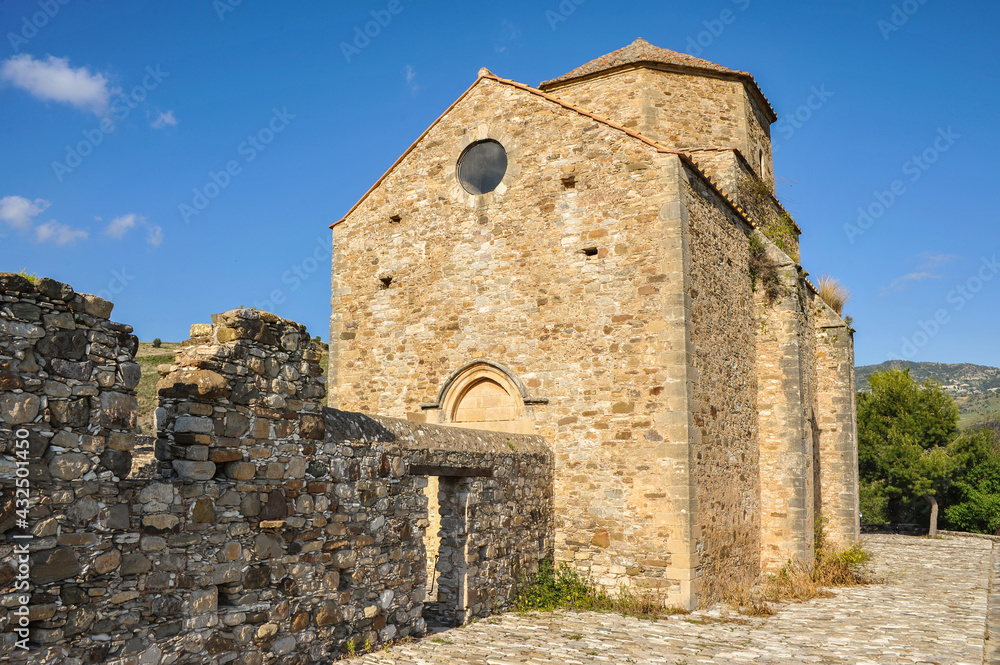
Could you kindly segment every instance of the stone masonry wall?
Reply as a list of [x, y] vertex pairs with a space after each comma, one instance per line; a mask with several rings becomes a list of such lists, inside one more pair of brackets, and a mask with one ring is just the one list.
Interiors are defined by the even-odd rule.
[[[461, 621], [505, 607], [516, 576], [551, 554], [551, 455], [538, 438], [442, 428], [337, 411], [316, 405], [324, 396], [313, 348], [302, 326], [257, 311], [239, 310], [221, 315], [216, 326], [198, 326], [161, 383], [159, 458], [165, 478], [128, 480], [136, 404], [125, 381], [136, 346], [129, 329], [85, 313], [87, 304], [105, 318], [112, 305], [44, 279], [33, 287], [16, 276], [2, 275], [4, 305], [0, 313], [4, 390], [0, 395], [4, 467], [13, 469], [26, 440], [32, 495], [29, 511], [30, 650], [18, 649], [13, 610], [0, 619], [0, 654], [13, 662], [66, 663], [324, 663], [345, 653], [349, 641], [358, 647], [422, 632], [426, 573], [422, 531], [427, 527], [426, 475], [438, 471], [462, 483], [463, 531], [449, 530], [462, 556], [452, 557], [456, 594], [452, 619]], [[14, 473], [4, 474], [0, 553], [5, 609], [19, 605], [17, 538], [24, 531], [12, 516]], [[44, 391], [53, 370], [68, 372], [66, 363], [91, 363], [91, 380], [63, 377], [61, 384], [88, 399], [71, 422], [39, 394], [37, 414], [26, 395]], [[63, 332], [71, 321], [88, 331], [82, 355]], [[44, 312], [41, 322], [63, 327], [31, 325], [34, 307]], [[117, 331], [117, 344], [100, 336]]]
[[697, 498], [698, 543], [703, 587], [710, 598], [724, 578], [753, 580], [760, 571], [760, 478], [757, 439], [758, 421], [753, 299], [749, 274], [748, 226], [718, 202], [717, 195], [699, 180], [691, 179], [686, 183], [685, 198], [690, 227], [690, 297], [692, 390], [693, 460], [692, 476]]
[[799, 237], [794, 228], [794, 223], [785, 210], [773, 195], [773, 190], [768, 186], [762, 188], [758, 177], [742, 154], [732, 149], [702, 149], [690, 151], [693, 159], [745, 210], [754, 221], [758, 228], [786, 253], [798, 262], [800, 258]]
[[818, 461], [816, 468], [818, 477], [816, 488], [819, 509], [824, 519], [824, 535], [833, 546], [847, 547], [856, 542], [860, 535], [858, 496], [858, 476], [853, 337], [853, 331], [849, 325], [816, 295], [810, 292], [808, 301], [816, 376], [815, 404], [818, 432], [815, 455]]
[[794, 260], [761, 235], [761, 242], [766, 246], [766, 258], [778, 273], [781, 293], [772, 302], [761, 294], [756, 297], [757, 320], [756, 324], [761, 491], [762, 565], [768, 571], [776, 570], [791, 560], [811, 568], [813, 560], [814, 512], [812, 430], [811, 341], [804, 301], [804, 286]]
[[680, 73], [642, 66], [546, 86], [545, 91], [568, 102], [632, 129], [668, 148], [684, 150], [714, 147], [737, 148], [750, 160], [755, 172], [760, 170], [758, 155], [761, 150], [764, 154], [764, 172], [759, 176], [774, 189], [769, 124], [755, 102], [751, 99], [743, 82], [714, 77], [709, 74]]
[[[668, 575], [674, 550], [685, 542], [671, 516], [681, 514], [684, 498], [665, 492], [664, 480], [676, 463], [663, 452], [687, 431], [669, 430], [667, 413], [686, 414], [686, 396], [673, 400], [673, 376], [663, 356], [683, 352], [683, 340], [672, 339], [665, 316], [683, 321], [683, 270], [665, 257], [663, 244], [674, 242], [663, 210], [676, 208], [677, 187], [667, 191], [663, 179], [677, 172], [678, 157], [662, 154], [617, 130], [524, 90], [482, 78], [334, 231], [330, 383], [330, 405], [400, 417], [421, 413], [421, 405], [435, 400], [443, 381], [474, 358], [507, 366], [534, 396], [548, 401], [533, 405], [532, 430], [551, 442], [555, 457], [556, 558], [573, 563], [600, 583], [647, 585], [680, 602], [681, 581]], [[470, 141], [496, 137], [508, 150], [508, 169], [501, 189], [476, 198], [466, 193], [454, 177], [454, 164]], [[484, 121], [484, 108], [497, 110]]]

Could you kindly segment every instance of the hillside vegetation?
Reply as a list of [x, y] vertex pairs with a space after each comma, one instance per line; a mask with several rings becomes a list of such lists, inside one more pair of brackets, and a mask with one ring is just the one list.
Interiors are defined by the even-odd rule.
[[954, 398], [959, 410], [959, 426], [964, 427], [991, 418], [1000, 418], [1000, 368], [967, 363], [953, 364], [901, 361], [889, 361], [876, 365], [860, 366], [856, 368], [856, 387], [859, 392], [870, 392], [868, 380], [873, 373], [893, 369], [907, 369], [911, 377], [921, 383], [928, 379], [933, 379], [941, 383], [943, 390]]

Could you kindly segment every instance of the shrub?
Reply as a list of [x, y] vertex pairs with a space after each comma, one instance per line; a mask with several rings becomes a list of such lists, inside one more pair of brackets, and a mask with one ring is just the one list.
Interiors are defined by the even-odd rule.
[[794, 222], [791, 217], [787, 212], [783, 212], [775, 222], [767, 227], [765, 234], [781, 249], [797, 260], [799, 258], [795, 249], [794, 241], [797, 239], [798, 235]]
[[844, 286], [840, 284], [839, 279], [835, 279], [828, 275], [822, 275], [817, 282], [817, 288], [820, 298], [835, 311], [838, 315], [842, 315], [844, 307], [851, 297], [850, 291]]
[[26, 268], [23, 268], [18, 274], [28, 280], [29, 283], [34, 284], [37, 280], [36, 274], [32, 273], [28, 273]]
[[160, 338], [155, 338], [152, 342], [152, 347], [155, 348], [161, 348], [162, 344], [162, 342]]
[[597, 587], [564, 562], [556, 569], [548, 559], [540, 563], [538, 573], [528, 578], [523, 578], [515, 591], [513, 607], [519, 612], [538, 611], [550, 611], [558, 609], [581, 611], [595, 611], [616, 612], [627, 616], [648, 617], [652, 618], [671, 614], [686, 613], [682, 610], [666, 606], [663, 597], [648, 591], [638, 593], [628, 588], [622, 588], [613, 596], [603, 589]]

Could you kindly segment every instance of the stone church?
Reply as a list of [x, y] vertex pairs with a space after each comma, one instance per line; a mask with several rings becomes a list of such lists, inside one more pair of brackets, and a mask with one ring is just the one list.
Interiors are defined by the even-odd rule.
[[543, 436], [553, 452], [554, 555], [605, 585], [654, 589], [673, 604], [691, 607], [717, 596], [721, 578], [749, 577], [794, 560], [811, 565], [817, 521], [832, 542], [847, 546], [859, 537], [852, 327], [818, 295], [799, 259], [799, 227], [775, 197], [770, 128], [777, 116], [752, 75], [637, 41], [534, 88], [481, 70], [476, 81], [426, 130], [333, 228], [332, 321], [328, 390], [330, 407], [430, 423]]

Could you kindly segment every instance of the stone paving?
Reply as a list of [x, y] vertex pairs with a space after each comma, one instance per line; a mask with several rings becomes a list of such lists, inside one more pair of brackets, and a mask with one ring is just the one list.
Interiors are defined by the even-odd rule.
[[[1000, 611], [991, 606], [992, 638], [987, 644], [986, 629], [991, 576], [1000, 576], [1000, 542], [970, 537], [948, 537], [937, 540], [905, 536], [865, 535], [864, 543], [876, 556], [879, 572], [889, 580], [884, 584], [833, 590], [836, 596], [777, 607], [778, 613], [770, 618], [750, 618], [705, 611], [653, 621], [608, 614], [563, 612], [522, 616], [508, 614], [353, 659], [364, 664], [420, 665], [469, 663], [495, 665], [521, 664], [652, 663], [674, 665], [738, 663], [805, 663], [828, 664], [917, 663], [999, 665]], [[995, 579], [992, 591], [995, 602], [1000, 594]]]

